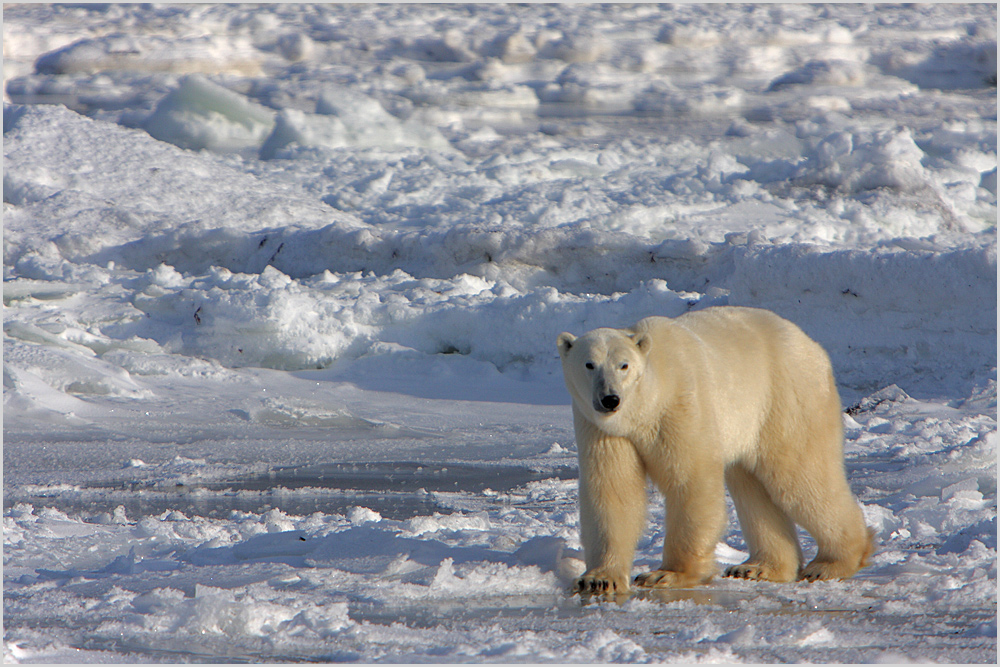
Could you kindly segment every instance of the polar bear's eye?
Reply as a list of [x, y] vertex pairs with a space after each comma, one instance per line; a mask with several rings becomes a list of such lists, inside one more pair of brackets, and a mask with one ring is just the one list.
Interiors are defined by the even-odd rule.
[[622, 370], [627, 370], [629, 366], [628, 363], [623, 363], [620, 368]]
[[587, 362], [585, 365], [586, 368], [590, 370], [593, 370], [595, 367], [593, 363], [594, 362]]

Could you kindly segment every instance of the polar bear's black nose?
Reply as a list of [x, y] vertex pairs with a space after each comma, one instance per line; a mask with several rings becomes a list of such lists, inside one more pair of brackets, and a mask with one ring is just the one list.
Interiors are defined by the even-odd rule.
[[620, 403], [620, 397], [614, 394], [610, 394], [601, 398], [601, 404], [606, 410], [610, 411], [614, 411], [618, 407]]

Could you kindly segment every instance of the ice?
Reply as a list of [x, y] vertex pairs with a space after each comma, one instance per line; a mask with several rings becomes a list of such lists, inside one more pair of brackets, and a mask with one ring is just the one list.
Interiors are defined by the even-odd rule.
[[[248, 39], [237, 39], [227, 43], [207, 35], [182, 37], [180, 42], [157, 35], [139, 35], [117, 32], [95, 38], [86, 38], [47, 53], [35, 62], [35, 71], [40, 74], [70, 75], [75, 74], [95, 74], [111, 70], [150, 72], [163, 71], [184, 74], [203, 72], [217, 73], [222, 71], [251, 76], [261, 74], [259, 58]], [[219, 62], [227, 63], [220, 69]]]
[[321, 94], [316, 106], [316, 114], [307, 114], [295, 109], [287, 109], [278, 115], [274, 129], [259, 149], [262, 159], [274, 159], [284, 147], [290, 146], [332, 148], [355, 147], [365, 148], [370, 147], [392, 148], [403, 146], [424, 147], [447, 151], [452, 148], [445, 138], [433, 127], [422, 123], [417, 119], [401, 122], [391, 115], [375, 100], [347, 89], [334, 89]]
[[[116, 661], [533, 662], [996, 662], [996, 7], [992, 5], [280, 5], [49, 5], [4, 7], [4, 662]], [[581, 600], [567, 591], [584, 567], [577, 518], [576, 446], [554, 337], [725, 304], [766, 307], [794, 321], [829, 350], [843, 400], [847, 476], [879, 543], [871, 565], [850, 581], [782, 585], [718, 579], [701, 589], [641, 592], [611, 601]], [[662, 500], [651, 491], [648, 525], [638, 547], [634, 573], [658, 566], [664, 537]], [[748, 550], [731, 511], [730, 527], [715, 550], [720, 568], [744, 560]]]
[[231, 151], [259, 145], [274, 125], [273, 112], [197, 75], [190, 75], [181, 79], [178, 88], [163, 98], [145, 122], [143, 127], [155, 138], [188, 149], [208, 149], [216, 151]]

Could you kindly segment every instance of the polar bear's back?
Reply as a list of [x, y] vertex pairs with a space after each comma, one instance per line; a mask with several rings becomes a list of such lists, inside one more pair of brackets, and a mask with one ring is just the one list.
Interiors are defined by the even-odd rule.
[[[825, 381], [832, 373], [829, 358], [821, 346], [806, 335], [797, 325], [767, 310], [745, 307], [719, 306], [684, 314], [676, 318], [650, 317], [641, 320], [634, 328], [635, 332], [647, 331], [666, 345], [682, 336], [697, 341], [705, 350], [707, 364], [729, 369], [729, 376], [745, 365], [750, 373], [765, 370], [765, 374], [788, 369], [813, 381]], [[683, 349], [691, 349], [686, 342]]]
[[726, 448], [732, 456], [755, 449], [763, 430], [796, 431], [802, 428], [830, 432], [834, 442], [841, 431], [840, 402], [828, 354], [796, 325], [769, 311], [753, 308], [722, 306], [688, 313], [676, 318], [652, 317], [641, 320], [635, 327], [636, 332], [648, 332], [654, 340], [650, 360], [657, 373], [670, 374], [680, 371], [698, 380], [697, 393], [712, 403], [704, 408], [712, 411]]

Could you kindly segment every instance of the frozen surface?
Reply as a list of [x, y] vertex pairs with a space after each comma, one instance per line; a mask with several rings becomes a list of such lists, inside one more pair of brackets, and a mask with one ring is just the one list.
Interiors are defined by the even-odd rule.
[[[471, 6], [361, 5], [246, 7], [232, 5], [110, 6], [26, 5], [4, 7], [4, 660], [23, 662], [312, 660], [374, 662], [996, 662], [996, 5]], [[576, 462], [569, 406], [554, 345], [555, 335], [722, 304], [768, 307], [799, 324], [830, 351], [844, 400], [848, 476], [880, 543], [872, 565], [848, 582], [776, 585], [719, 579], [702, 589], [642, 594], [613, 602], [583, 603], [565, 591], [583, 567], [576, 515]], [[636, 572], [656, 565], [663, 538], [663, 504], [652, 492], [649, 525], [637, 552]], [[716, 553], [720, 567], [743, 560], [746, 548], [734, 518]]]

